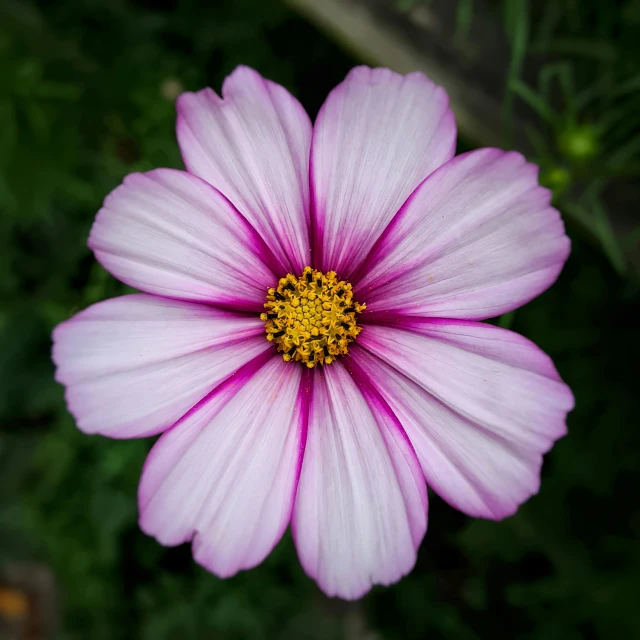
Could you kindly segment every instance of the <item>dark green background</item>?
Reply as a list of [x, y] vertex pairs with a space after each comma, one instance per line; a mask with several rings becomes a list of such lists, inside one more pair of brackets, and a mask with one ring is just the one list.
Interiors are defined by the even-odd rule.
[[[553, 116], [517, 85], [514, 90], [540, 117], [542, 167], [558, 194], [574, 250], [556, 286], [500, 323], [526, 335], [548, 352], [575, 393], [577, 407], [569, 418], [569, 433], [544, 460], [542, 490], [512, 518], [499, 523], [469, 519], [431, 495], [430, 525], [413, 573], [391, 589], [376, 588], [358, 604], [327, 600], [300, 569], [289, 534], [261, 567], [223, 582], [193, 564], [188, 546], [165, 550], [136, 529], [136, 485], [150, 441], [114, 441], [80, 434], [65, 409], [62, 388], [55, 384], [49, 355], [51, 328], [88, 304], [126, 291], [97, 264], [86, 247], [87, 232], [104, 196], [129, 172], [181, 164], [174, 134], [174, 84], [193, 90], [208, 85], [218, 89], [225, 75], [241, 62], [289, 88], [314, 117], [327, 93], [357, 61], [279, 2], [252, 0], [203, 3], [185, 0], [61, 0], [37, 3], [0, 0], [0, 515], [0, 564], [24, 560], [44, 563], [56, 574], [63, 640], [264, 639], [472, 639], [496, 637], [551, 640], [640, 638], [638, 605], [640, 558], [638, 371], [640, 360], [638, 334], [639, 287], [600, 215], [608, 193], [637, 178], [638, 90], [637, 50], [620, 40], [640, 23], [639, 2], [540, 2], [534, 15], [527, 2], [495, 3], [520, 57], [538, 55], [520, 43], [523, 27], [527, 45], [545, 11], [560, 11], [551, 24], [551, 45], [565, 42], [559, 58], [572, 63], [576, 94], [600, 80], [597, 98], [570, 112], [563, 97], [553, 103]], [[575, 154], [560, 133], [587, 135], [594, 147], [585, 157]], [[618, 181], [616, 153], [630, 143]], [[408, 10], [414, 2], [398, 2], [398, 10]], [[458, 3], [467, 12], [473, 3]], [[614, 125], [598, 126], [607, 117]]]

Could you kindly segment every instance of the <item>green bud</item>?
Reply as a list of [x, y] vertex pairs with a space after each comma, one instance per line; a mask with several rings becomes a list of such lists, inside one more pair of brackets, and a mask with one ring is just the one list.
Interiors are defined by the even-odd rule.
[[562, 155], [569, 160], [575, 163], [584, 163], [589, 161], [595, 157], [599, 150], [599, 143], [596, 131], [592, 126], [581, 125], [562, 131], [558, 137], [558, 147]]
[[559, 166], [554, 166], [542, 171], [540, 175], [540, 183], [544, 186], [552, 190], [554, 197], [557, 197], [564, 193], [570, 185], [571, 181], [571, 174], [565, 167]]

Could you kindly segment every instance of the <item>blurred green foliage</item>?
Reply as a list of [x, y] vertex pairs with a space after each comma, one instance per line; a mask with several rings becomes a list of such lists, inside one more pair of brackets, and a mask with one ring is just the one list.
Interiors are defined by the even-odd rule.
[[[640, 0], [590, 0], [586, 2], [575, 0], [453, 0], [454, 39], [462, 50], [472, 37], [470, 29], [476, 19], [480, 25], [492, 20], [501, 25], [510, 48], [507, 60], [484, 61], [483, 64], [505, 65], [506, 81], [502, 97], [503, 147], [513, 147], [516, 130], [522, 128], [528, 141], [530, 159], [541, 167], [541, 181], [554, 191], [554, 203], [608, 258], [615, 269], [623, 276], [640, 277], [640, 260], [636, 257], [640, 246], [640, 222], [635, 209], [628, 211], [638, 199], [637, 183], [640, 176], [640, 6]], [[430, 0], [395, 0], [394, 4], [399, 12], [409, 12], [422, 6], [437, 5], [442, 12], [447, 3]], [[437, 23], [437, 14], [430, 14], [432, 22]]]
[[[616, 270], [624, 276], [629, 270], [625, 250], [638, 248], [637, 239], [615, 230], [615, 224], [640, 228], [638, 216], [622, 216], [620, 201], [625, 193], [637, 195], [637, 190], [631, 187], [640, 177], [640, 0], [577, 2], [573, 0], [534, 2], [527, 0], [500, 0], [506, 30], [513, 48], [505, 101], [507, 123], [515, 96], [529, 108], [535, 123], [527, 126], [527, 134], [535, 152], [533, 159], [541, 166], [543, 179], [549, 187], [555, 188], [556, 203], [573, 221], [593, 236]], [[622, 191], [622, 197], [611, 197], [612, 190]], [[531, 80], [529, 84], [521, 78], [526, 74]], [[608, 201], [613, 203], [614, 211], [609, 210]], [[640, 273], [636, 262], [634, 275]]]
[[[557, 285], [535, 301], [498, 321], [531, 338], [550, 354], [576, 395], [577, 405], [569, 420], [569, 433], [546, 458], [541, 493], [505, 522], [472, 521], [432, 496], [429, 530], [413, 574], [390, 589], [378, 588], [357, 604], [326, 600], [299, 567], [289, 535], [261, 567], [223, 582], [193, 564], [188, 546], [166, 550], [137, 530], [136, 485], [150, 441], [112, 441], [79, 433], [65, 409], [62, 389], [53, 382], [49, 357], [51, 328], [78, 310], [126, 290], [96, 264], [86, 246], [87, 232], [104, 196], [130, 171], [181, 165], [174, 133], [176, 93], [209, 85], [219, 89], [223, 77], [241, 62], [290, 88], [314, 116], [328, 91], [355, 62], [278, 2], [255, 0], [204, 3], [186, 0], [62, 0], [37, 3], [2, 0], [0, 12], [0, 562], [37, 559], [52, 567], [57, 578], [62, 619], [61, 640], [266, 639], [475, 639], [498, 636], [536, 640], [640, 637], [640, 620], [635, 605], [640, 569], [638, 487], [640, 474], [637, 387], [639, 289], [635, 280], [619, 277], [626, 269], [611, 234], [602, 194], [617, 172], [637, 176], [638, 76], [626, 63], [640, 40], [628, 42], [607, 26], [622, 18], [640, 22], [639, 2], [595, 3], [587, 8], [577, 2], [539, 3], [554, 14], [545, 22], [521, 2], [505, 18], [516, 44], [509, 87], [540, 116], [535, 132], [543, 176], [572, 217], [587, 216], [608, 259], [571, 223], [574, 251]], [[530, 50], [569, 52], [566, 62], [540, 71], [540, 87], [525, 86], [518, 73]], [[591, 58], [593, 91], [587, 95], [580, 58]], [[463, 29], [474, 5], [467, 1], [460, 19]], [[545, 88], [557, 84], [564, 93], [547, 97]]]

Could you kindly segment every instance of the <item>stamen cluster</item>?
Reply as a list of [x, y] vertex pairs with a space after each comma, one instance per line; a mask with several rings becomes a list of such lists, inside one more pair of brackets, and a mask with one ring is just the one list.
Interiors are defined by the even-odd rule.
[[265, 310], [260, 317], [265, 323], [267, 339], [274, 342], [286, 361], [298, 361], [311, 368], [332, 363], [338, 356], [348, 353], [348, 346], [362, 330], [357, 325], [357, 315], [365, 309], [365, 305], [353, 301], [352, 285], [339, 279], [333, 270], [325, 274], [306, 266], [300, 277], [289, 274], [279, 280], [278, 287], [268, 289]]

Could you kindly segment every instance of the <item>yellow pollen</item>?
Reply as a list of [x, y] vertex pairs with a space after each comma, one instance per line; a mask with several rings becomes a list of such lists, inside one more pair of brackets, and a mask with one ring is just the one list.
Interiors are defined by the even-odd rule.
[[357, 325], [357, 316], [365, 309], [365, 305], [354, 302], [351, 284], [337, 279], [336, 272], [330, 271], [325, 274], [306, 266], [299, 278], [291, 274], [279, 280], [278, 287], [267, 290], [266, 312], [259, 316], [265, 322], [266, 338], [274, 343], [285, 361], [298, 361], [311, 368], [317, 365], [327, 365], [335, 361], [336, 357], [347, 353], [349, 344], [354, 341], [361, 330]]

